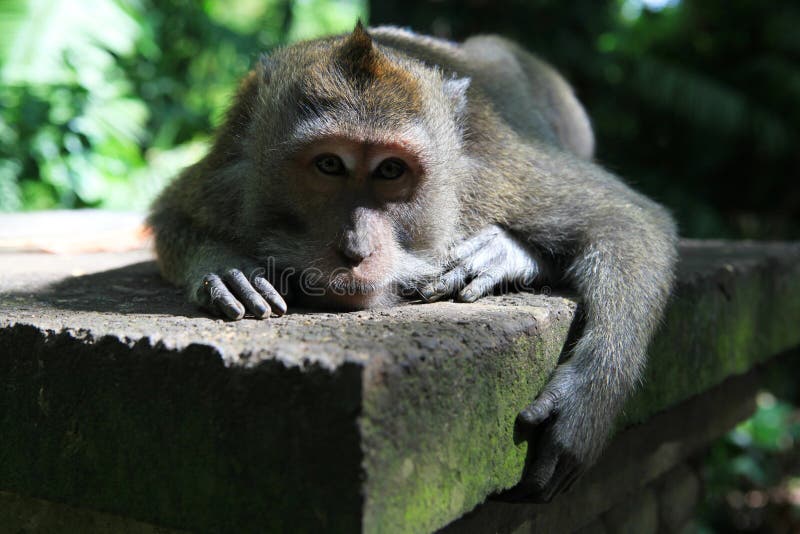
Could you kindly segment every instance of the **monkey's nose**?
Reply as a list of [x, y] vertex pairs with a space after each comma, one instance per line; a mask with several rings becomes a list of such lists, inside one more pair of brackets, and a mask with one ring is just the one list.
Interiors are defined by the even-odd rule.
[[372, 254], [373, 250], [368, 239], [361, 238], [356, 232], [348, 231], [343, 235], [343, 239], [339, 242], [339, 252], [344, 262], [350, 266], [355, 266], [359, 264]]
[[346, 247], [341, 248], [339, 252], [345, 262], [346, 263], [351, 266], [356, 266], [358, 265], [371, 255], [371, 251], [367, 250], [366, 247]]
[[373, 253], [372, 239], [368, 232], [359, 232], [352, 229], [348, 229], [342, 234], [338, 244], [338, 251], [346, 264], [353, 267], [358, 265]]

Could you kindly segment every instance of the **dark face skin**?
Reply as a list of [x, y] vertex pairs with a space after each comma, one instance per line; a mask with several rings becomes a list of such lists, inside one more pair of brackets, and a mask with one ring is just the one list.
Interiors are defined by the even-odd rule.
[[247, 181], [245, 217], [249, 224], [247, 240], [256, 242], [254, 257], [263, 264], [271, 260], [281, 274], [292, 271], [292, 301], [303, 306], [354, 309], [395, 304], [401, 291], [420, 280], [438, 273], [435, 263], [457, 237], [458, 190], [455, 186], [462, 164], [462, 133], [456, 111], [463, 102], [468, 84], [451, 80], [437, 71], [394, 57], [392, 52], [379, 50], [362, 28], [347, 39], [318, 42], [306, 48], [288, 48], [278, 52], [261, 66], [255, 96], [258, 112], [253, 119], [247, 161], [256, 180]]
[[357, 309], [385, 303], [398, 292], [393, 283], [400, 278], [401, 265], [409, 253], [397, 237], [408, 234], [409, 229], [405, 227], [403, 213], [410, 210], [421, 182], [425, 179], [424, 167], [410, 143], [399, 139], [395, 142], [374, 142], [333, 135], [307, 144], [290, 158], [286, 172], [290, 179], [291, 195], [296, 197], [301, 216], [310, 222], [317, 221], [313, 226], [318, 234], [320, 218], [324, 218], [325, 238], [297, 245], [305, 248], [304, 256], [314, 258], [313, 267], [315, 274], [304, 279], [300, 284], [312, 286], [311, 290], [300, 288], [300, 300], [314, 298], [314, 304], [346, 309]]

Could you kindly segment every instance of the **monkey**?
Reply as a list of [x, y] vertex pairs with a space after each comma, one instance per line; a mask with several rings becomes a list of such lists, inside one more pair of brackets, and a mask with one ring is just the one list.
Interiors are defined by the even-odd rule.
[[[164, 277], [185, 289], [190, 301], [223, 318], [237, 320], [249, 315], [260, 319], [287, 313], [287, 305], [352, 310], [399, 304], [414, 295], [424, 302], [446, 299], [467, 303], [509, 287], [554, 278], [573, 288], [581, 305], [582, 331], [539, 395], [520, 412], [515, 423], [526, 434], [535, 436], [535, 452], [516, 491], [519, 498], [546, 501], [567, 488], [599, 457], [623, 403], [641, 380], [648, 344], [660, 320], [672, 288], [676, 261], [676, 226], [667, 210], [594, 162], [594, 136], [589, 118], [569, 84], [554, 68], [512, 42], [497, 36], [475, 36], [460, 44], [388, 26], [365, 29], [359, 21], [352, 33], [297, 43], [263, 55], [243, 80], [207, 155], [178, 176], [154, 202], [148, 220], [153, 231], [158, 262]], [[264, 268], [271, 263], [278, 272], [300, 273], [285, 284]]]

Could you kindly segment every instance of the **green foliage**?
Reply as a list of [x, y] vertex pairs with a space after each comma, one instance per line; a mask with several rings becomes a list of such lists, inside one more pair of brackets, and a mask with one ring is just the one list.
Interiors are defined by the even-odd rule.
[[238, 80], [259, 53], [291, 40], [350, 29], [365, 10], [364, 0], [244, 0], [236, 2], [217, 0], [85, 0], [79, 3], [66, 0], [3, 0], [0, 4], [0, 211], [91, 206], [141, 210], [177, 171], [202, 156], [210, 133], [219, 121]]
[[[780, 35], [790, 20], [795, 28], [800, 22], [800, 12], [794, 2], [782, 1], [766, 4], [735, 2], [685, 0], [656, 13], [645, 10], [633, 21], [628, 20], [615, 33], [614, 46], [601, 51], [599, 61], [618, 67], [618, 75], [609, 90], [596, 91], [594, 106], [604, 110], [597, 120], [602, 158], [613, 162], [625, 176], [637, 177], [635, 184], [674, 208], [685, 235], [700, 237], [718, 236], [768, 238], [800, 236], [798, 221], [800, 187], [793, 179], [800, 170], [795, 148], [800, 140], [800, 108], [796, 105], [800, 59], [795, 48], [796, 40]], [[628, 118], [628, 130], [622, 131], [613, 125], [621, 115]], [[600, 84], [592, 72], [586, 73]]]
[[708, 455], [705, 466], [706, 498], [699, 516], [709, 531], [725, 532], [736, 531], [789, 531], [800, 525], [800, 454], [796, 448], [800, 442], [800, 411], [790, 403], [778, 399], [771, 393], [764, 391], [757, 396], [757, 410], [754, 416], [739, 425], [724, 439], [715, 444]]

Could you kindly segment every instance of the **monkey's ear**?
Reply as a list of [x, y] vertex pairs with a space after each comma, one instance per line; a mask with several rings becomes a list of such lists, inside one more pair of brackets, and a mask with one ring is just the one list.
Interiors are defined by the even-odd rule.
[[268, 83], [270, 81], [274, 63], [268, 54], [264, 53], [259, 56], [257, 64], [256, 69], [260, 76], [263, 81]]
[[467, 100], [467, 91], [471, 82], [470, 77], [458, 78], [454, 78], [444, 81], [444, 89], [445, 93], [453, 103], [454, 109], [457, 115], [461, 114], [466, 110]]

